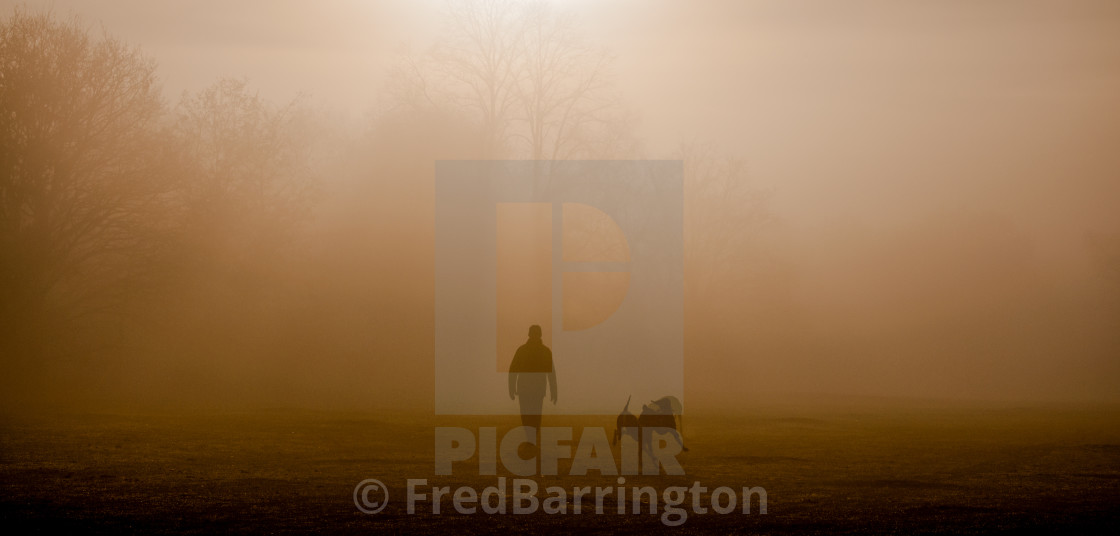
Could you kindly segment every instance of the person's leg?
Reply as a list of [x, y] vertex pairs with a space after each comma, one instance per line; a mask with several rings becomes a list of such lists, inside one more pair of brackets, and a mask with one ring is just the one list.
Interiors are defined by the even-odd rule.
[[524, 398], [520, 399], [521, 415], [521, 420], [522, 426], [531, 426], [530, 422], [534, 417], [528, 413], [529, 409], [526, 404]]
[[528, 426], [539, 429], [541, 421], [541, 415], [543, 407], [543, 397], [521, 396], [520, 402], [522, 421], [522, 426]]
[[527, 397], [523, 396], [520, 398], [521, 406], [521, 417], [522, 425], [526, 427], [526, 441], [531, 444], [523, 444], [518, 447], [518, 455], [524, 459], [534, 457], [539, 448], [539, 444], [542, 407], [543, 407], [543, 397]]
[[523, 424], [526, 425], [530, 419], [535, 419], [539, 422], [543, 406], [543, 398], [540, 398], [528, 396], [520, 396], [519, 401]]

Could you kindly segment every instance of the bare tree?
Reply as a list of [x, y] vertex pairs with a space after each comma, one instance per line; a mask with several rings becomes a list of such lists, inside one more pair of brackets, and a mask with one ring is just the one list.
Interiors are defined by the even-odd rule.
[[174, 129], [176, 141], [181, 150], [187, 178], [181, 193], [186, 222], [182, 231], [212, 247], [221, 247], [226, 250], [209, 254], [237, 254], [250, 257], [261, 254], [264, 247], [282, 248], [306, 214], [315, 183], [310, 160], [312, 143], [304, 137], [306, 116], [298, 98], [283, 106], [275, 106], [249, 90], [244, 80], [224, 79], [195, 94], [185, 94], [177, 108], [177, 118]]
[[269, 360], [277, 355], [276, 332], [286, 330], [296, 295], [293, 290], [302, 250], [298, 240], [310, 213], [317, 183], [312, 160], [311, 120], [298, 99], [280, 107], [258, 96], [243, 80], [223, 79], [198, 92], [184, 94], [173, 116], [172, 134], [177, 153], [180, 183], [172, 213], [176, 223], [168, 240], [160, 290], [143, 303], [143, 310], [160, 314], [150, 314], [133, 334], [136, 359], [146, 363], [155, 355], [188, 371], [232, 377], [267, 373]]
[[576, 19], [543, 3], [526, 3], [503, 0], [467, 0], [449, 5], [442, 39], [420, 58], [406, 56], [393, 74], [397, 83], [390, 91], [396, 104], [420, 108], [447, 108], [467, 114], [478, 123], [483, 134], [483, 158], [569, 159], [632, 156], [637, 146], [631, 134], [632, 118], [613, 91], [611, 72], [612, 58], [604, 49], [593, 46], [579, 33]]
[[525, 13], [522, 5], [509, 0], [463, 1], [447, 7], [445, 37], [429, 51], [428, 67], [432, 76], [436, 77], [444, 98], [454, 107], [473, 112], [479, 120], [485, 137], [483, 145], [485, 158], [496, 156], [504, 149], [517, 98], [517, 74], [524, 37]]
[[94, 37], [78, 20], [58, 21], [51, 16], [18, 10], [0, 25], [0, 206], [0, 318], [5, 358], [35, 360], [47, 351], [46, 342], [64, 334], [74, 334], [73, 325], [114, 310], [123, 294], [138, 287], [143, 260], [155, 255], [161, 244], [152, 238], [174, 185], [165, 173], [166, 153], [156, 122], [163, 110], [153, 62], [134, 49], [109, 36]]
[[618, 103], [611, 92], [610, 73], [611, 58], [605, 50], [588, 45], [579, 33], [574, 19], [566, 14], [556, 13], [548, 4], [534, 4], [527, 12], [523, 23], [522, 52], [519, 56], [519, 72], [517, 88], [519, 119], [525, 124], [515, 135], [525, 144], [532, 159], [562, 159], [586, 156], [604, 136], [600, 135], [617, 117]]
[[[708, 143], [694, 142], [681, 145], [677, 157], [684, 162], [684, 176], [686, 301], [705, 305], [710, 308], [722, 303], [739, 311], [745, 310], [743, 303], [761, 281], [773, 282], [774, 259], [766, 257], [771, 253], [761, 239], [764, 229], [776, 221], [771, 206], [770, 192], [755, 185], [748, 175], [746, 163], [742, 159], [725, 154]], [[709, 317], [722, 318], [717, 314]]]

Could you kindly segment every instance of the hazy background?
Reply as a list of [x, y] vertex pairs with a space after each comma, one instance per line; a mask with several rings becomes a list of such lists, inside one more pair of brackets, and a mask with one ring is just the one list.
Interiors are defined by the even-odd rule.
[[[128, 229], [161, 229], [143, 279], [122, 279], [128, 299], [97, 300], [99, 314], [60, 321], [80, 306], [60, 290], [107, 285], [88, 263], [71, 270], [39, 299], [35, 318], [12, 305], [5, 309], [4, 380], [7, 406], [92, 404], [116, 407], [427, 407], [432, 401], [432, 161], [447, 158], [681, 158], [686, 165], [685, 403], [692, 408], [750, 404], [778, 397], [833, 395], [910, 397], [993, 402], [1115, 402], [1120, 394], [1120, 75], [1120, 6], [1113, 2], [548, 2], [541, 5], [422, 2], [1, 2], [6, 26], [18, 4], [63, 24], [76, 14], [94, 39], [110, 34], [153, 60], [163, 102], [144, 119], [167, 145], [138, 152], [169, 155], [139, 176], [173, 177], [157, 197], [170, 203]], [[485, 55], [467, 45], [472, 14], [556, 47], [561, 62], [536, 73], [517, 55], [531, 47], [497, 39]], [[13, 245], [41, 243], [8, 215], [5, 291], [19, 296], [39, 258]], [[510, 58], [507, 100], [476, 99], [470, 85], [486, 78], [481, 58]], [[530, 103], [575, 103], [577, 129], [556, 133], [557, 111]], [[255, 164], [230, 171], [219, 157], [232, 139]], [[40, 147], [14, 135], [9, 155]], [[60, 145], [47, 153], [62, 162], [73, 146]], [[550, 84], [534, 84], [536, 74], [556, 76]], [[17, 189], [9, 166], [4, 193]]]

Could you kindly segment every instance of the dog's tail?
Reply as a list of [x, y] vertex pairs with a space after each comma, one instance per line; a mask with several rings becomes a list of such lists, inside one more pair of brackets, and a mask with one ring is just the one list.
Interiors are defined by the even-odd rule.
[[625, 413], [629, 411], [628, 409], [629, 403], [632, 397], [632, 395], [630, 395], [627, 400], [625, 407], [624, 405], [623, 413]]

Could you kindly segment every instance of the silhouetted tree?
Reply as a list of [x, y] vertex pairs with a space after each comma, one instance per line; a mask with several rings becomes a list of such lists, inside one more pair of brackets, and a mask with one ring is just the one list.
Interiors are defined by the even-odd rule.
[[557, 13], [547, 4], [530, 4], [523, 20], [522, 41], [516, 89], [518, 98], [517, 118], [522, 125], [513, 134], [527, 146], [531, 159], [559, 159], [603, 157], [630, 149], [619, 142], [620, 127], [629, 127], [628, 118], [613, 92], [610, 68], [613, 60], [606, 50], [589, 45], [581, 36], [574, 18], [564, 13]]
[[184, 373], [206, 377], [208, 383], [262, 381], [277, 353], [277, 334], [289, 328], [297, 257], [301, 252], [298, 239], [309, 217], [317, 184], [309, 115], [298, 99], [278, 106], [260, 97], [241, 79], [221, 79], [201, 91], [184, 94], [173, 115], [171, 129], [181, 178], [173, 211], [176, 224], [168, 241], [166, 265], [161, 291], [148, 303], [148, 310], [158, 310], [136, 334], [143, 352], [179, 366]]
[[465, 2], [450, 7], [447, 13], [447, 26], [443, 38], [430, 52], [432, 72], [442, 77], [442, 90], [451, 104], [460, 109], [473, 111], [479, 119], [484, 137], [483, 149], [486, 157], [498, 155], [504, 147], [517, 102], [517, 78], [524, 38], [523, 34], [525, 15], [520, 5], [507, 0]]
[[763, 294], [771, 294], [780, 290], [773, 287], [779, 283], [783, 268], [778, 254], [765, 239], [767, 227], [776, 222], [769, 191], [758, 187], [749, 176], [745, 160], [726, 154], [707, 143], [683, 143], [675, 156], [684, 163], [684, 208], [685, 290], [687, 315], [698, 315], [705, 318], [704, 329], [725, 333], [742, 331], [742, 323], [753, 316]]
[[748, 175], [746, 163], [741, 159], [723, 154], [707, 143], [687, 143], [680, 147], [678, 157], [684, 162], [686, 246], [690, 255], [696, 262], [699, 289], [708, 289], [716, 280], [727, 281], [743, 275], [753, 268], [742, 263], [744, 253], [757, 244], [758, 233], [775, 219], [770, 204], [770, 192], [755, 185]]
[[107, 35], [94, 36], [77, 20], [60, 21], [49, 15], [17, 10], [0, 25], [0, 165], [0, 322], [3, 332], [0, 354], [8, 365], [36, 360], [61, 347], [58, 343], [76, 337], [77, 329], [118, 313], [121, 300], [142, 286], [148, 260], [159, 255], [161, 222], [175, 184], [166, 173], [166, 145], [156, 123], [164, 109], [155, 77], [155, 63], [136, 50]]
[[195, 94], [185, 94], [178, 106], [174, 133], [184, 166], [186, 179], [181, 192], [184, 215], [183, 234], [206, 251], [193, 251], [193, 257], [200, 259], [216, 257], [225, 262], [238, 259], [244, 262], [261, 261], [260, 256], [284, 250], [306, 215], [315, 185], [310, 158], [312, 142], [305, 137], [306, 114], [297, 99], [283, 106], [275, 106], [249, 90], [244, 80], [223, 79]]
[[610, 69], [613, 60], [605, 50], [591, 45], [579, 32], [575, 19], [543, 3], [526, 3], [503, 0], [468, 0], [449, 5], [442, 38], [422, 57], [406, 56], [394, 72], [395, 85], [390, 88], [390, 97], [396, 106], [445, 109], [464, 114], [478, 123], [483, 137], [483, 158], [522, 157], [536, 159], [615, 158], [634, 156], [637, 146], [631, 131], [633, 119], [614, 92]]

